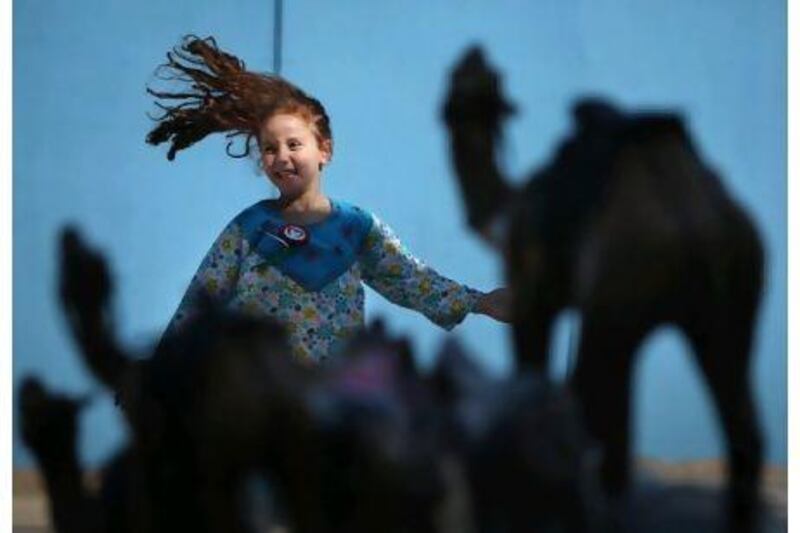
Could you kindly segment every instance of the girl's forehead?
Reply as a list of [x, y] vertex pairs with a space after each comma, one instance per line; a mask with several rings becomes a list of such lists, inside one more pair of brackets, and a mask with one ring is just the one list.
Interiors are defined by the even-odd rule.
[[269, 137], [278, 137], [304, 135], [313, 135], [314, 132], [311, 126], [303, 117], [292, 114], [280, 113], [272, 116], [265, 120], [262, 125], [261, 132], [262, 136]]

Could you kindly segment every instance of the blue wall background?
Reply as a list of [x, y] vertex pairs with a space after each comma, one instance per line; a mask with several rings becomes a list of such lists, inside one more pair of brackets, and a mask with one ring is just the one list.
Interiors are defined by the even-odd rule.
[[[391, 224], [412, 251], [443, 273], [486, 290], [502, 283], [499, 261], [467, 232], [448, 161], [446, 138], [438, 116], [448, 70], [468, 44], [481, 43], [504, 74], [507, 90], [522, 111], [509, 125], [505, 166], [518, 178], [545, 158], [568, 126], [568, 105], [577, 95], [589, 92], [607, 94], [626, 107], [652, 106], [682, 110], [707, 160], [721, 172], [730, 190], [748, 207], [761, 229], [770, 259], [757, 340], [754, 377], [771, 462], [787, 463], [786, 430], [786, 5], [784, 0], [647, 0], [432, 1], [382, 3], [366, 0], [341, 2], [285, 1], [283, 74], [324, 101], [331, 115], [336, 143], [335, 159], [323, 178], [327, 194], [370, 208]], [[189, 279], [217, 233], [240, 209], [273, 192], [251, 162], [226, 158], [223, 138], [211, 138], [168, 163], [163, 150], [144, 145], [152, 106], [143, 89], [167, 51], [185, 33], [216, 36], [220, 45], [244, 58], [253, 70], [271, 69], [273, 6], [270, 0], [135, 2], [25, 0], [14, 2], [13, 359], [15, 384], [25, 375], [37, 374], [50, 386], [71, 393], [98, 393], [84, 417], [81, 450], [84, 460], [97, 464], [125, 439], [125, 431], [111, 403], [78, 362], [55, 301], [55, 244], [60, 225], [73, 221], [111, 258], [117, 281], [116, 313], [123, 338], [143, 350], [155, 340], [174, 310]], [[681, 337], [666, 328], [649, 338], [636, 374], [637, 454], [676, 460], [720, 456], [719, 429]], [[483, 317], [470, 317], [455, 332], [488, 370], [501, 375], [512, 368], [506, 328]], [[411, 334], [422, 365], [429, 365], [445, 334], [420, 316], [394, 307], [369, 292], [367, 313], [385, 315], [394, 332]], [[563, 373], [567, 319], [560, 324], [557, 372]], [[31, 464], [15, 432], [14, 465]]]

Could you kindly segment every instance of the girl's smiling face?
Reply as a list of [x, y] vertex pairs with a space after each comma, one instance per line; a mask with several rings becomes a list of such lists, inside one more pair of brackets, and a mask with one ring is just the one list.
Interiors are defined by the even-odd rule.
[[265, 120], [260, 131], [261, 161], [264, 170], [272, 183], [278, 188], [282, 199], [293, 200], [310, 193], [315, 194], [320, 191], [319, 181], [322, 167], [331, 159], [330, 141], [319, 140], [311, 124], [304, 118], [295, 114], [278, 113]]

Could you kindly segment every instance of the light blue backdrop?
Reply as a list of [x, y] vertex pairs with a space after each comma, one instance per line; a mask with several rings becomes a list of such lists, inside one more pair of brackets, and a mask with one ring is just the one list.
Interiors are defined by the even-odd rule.
[[[370, 208], [391, 224], [412, 251], [442, 272], [475, 287], [489, 289], [501, 283], [500, 263], [466, 231], [448, 160], [446, 138], [438, 116], [448, 70], [468, 44], [481, 43], [504, 74], [507, 90], [522, 111], [510, 124], [505, 165], [518, 178], [545, 158], [568, 126], [568, 105], [578, 95], [589, 92], [609, 95], [624, 106], [655, 106], [683, 111], [707, 160], [718, 168], [732, 192], [749, 208], [761, 229], [770, 258], [753, 377], [768, 439], [768, 460], [786, 464], [786, 6], [784, 0], [565, 0], [510, 1], [444, 0], [405, 2], [287, 0], [285, 4], [283, 73], [323, 101], [332, 117], [336, 154], [323, 179], [327, 194]], [[141, 349], [157, 338], [209, 244], [233, 214], [272, 191], [250, 162], [227, 159], [222, 138], [211, 138], [167, 163], [164, 149], [146, 146], [143, 138], [152, 124], [144, 113], [153, 108], [143, 89], [167, 50], [185, 33], [216, 36], [221, 46], [238, 54], [255, 70], [271, 69], [273, 6], [270, 0], [135, 2], [26, 0], [14, 2], [14, 110], [13, 319], [14, 381], [33, 373], [64, 392], [101, 392], [78, 362], [54, 298], [56, 236], [62, 224], [73, 221], [111, 258], [118, 285], [116, 309], [122, 336]], [[652, 336], [640, 361], [636, 391], [637, 453], [671, 460], [719, 456], [718, 428], [681, 338], [667, 329]], [[470, 317], [455, 332], [487, 368], [499, 374], [510, 370], [510, 354], [506, 328], [482, 317]], [[82, 455], [95, 465], [124, 440], [124, 431], [108, 399], [100, 394], [83, 419]], [[445, 334], [420, 316], [391, 306], [370, 292], [367, 312], [386, 316], [393, 331], [412, 335], [422, 365], [429, 364]], [[30, 464], [15, 432], [14, 464]], [[563, 373], [565, 328], [561, 323], [558, 371]]]

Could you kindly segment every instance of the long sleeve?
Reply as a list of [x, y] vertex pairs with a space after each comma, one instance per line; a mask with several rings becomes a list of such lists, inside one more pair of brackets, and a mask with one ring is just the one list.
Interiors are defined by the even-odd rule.
[[239, 224], [233, 221], [224, 229], [215, 241], [201, 263], [170, 322], [165, 331], [165, 337], [179, 329], [199, 311], [205, 299], [217, 304], [222, 305], [227, 303], [233, 295], [239, 275], [240, 266], [245, 252], [243, 248], [246, 244]]
[[365, 241], [360, 258], [363, 279], [367, 284], [393, 303], [420, 312], [436, 324], [448, 330], [452, 328], [463, 320], [467, 314], [473, 310], [482, 293], [443, 276], [417, 259], [406, 249], [388, 226], [375, 216], [374, 223]]

